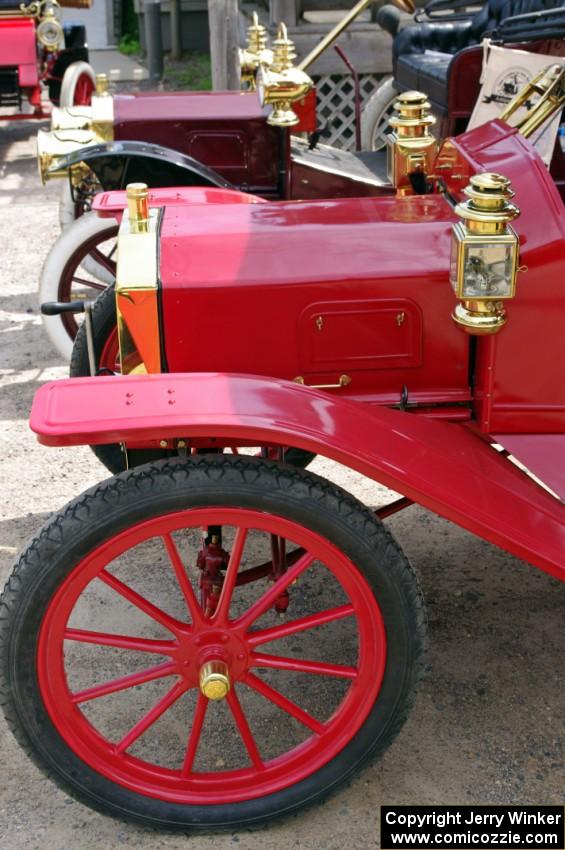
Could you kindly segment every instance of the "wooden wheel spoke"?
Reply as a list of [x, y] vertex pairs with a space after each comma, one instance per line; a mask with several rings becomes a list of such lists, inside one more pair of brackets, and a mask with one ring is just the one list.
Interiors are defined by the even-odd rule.
[[105, 268], [114, 276], [116, 272], [116, 263], [111, 258], [111, 256], [108, 256], [103, 253], [100, 248], [94, 247], [90, 253], [90, 256], [97, 262]]
[[314, 661], [303, 659], [296, 659], [259, 653], [255, 653], [250, 660], [252, 666], [276, 669], [281, 669], [318, 675], [332, 676], [340, 678], [353, 679], [357, 677], [358, 671], [356, 667]]
[[308, 728], [316, 734], [320, 735], [324, 732], [325, 726], [289, 699], [262, 680], [253, 674], [248, 672], [243, 681], [249, 686]]
[[72, 694], [72, 702], [76, 704], [82, 703], [108, 695], [152, 681], [156, 679], [163, 678], [174, 674], [177, 668], [175, 663], [168, 661], [155, 666], [111, 680], [107, 682], [87, 688]]
[[83, 278], [76, 276], [72, 276], [72, 282], [77, 284], [92, 288], [98, 291], [103, 291], [107, 288], [105, 284], [96, 282], [91, 280], [87, 280]]
[[249, 629], [254, 622], [273, 605], [278, 596], [314, 562], [315, 556], [306, 551], [286, 572], [271, 585], [270, 589], [263, 594], [236, 622], [236, 625], [245, 629]]
[[234, 688], [232, 688], [227, 695], [227, 701], [246, 749], [254, 767], [258, 769], [264, 769], [264, 764], [259, 752], [257, 745], [242, 708]]
[[193, 719], [193, 721], [189, 736], [181, 773], [185, 777], [191, 773], [200, 740], [208, 703], [208, 699], [201, 693], [199, 693]]
[[327, 624], [355, 614], [355, 610], [352, 604], [347, 604], [298, 619], [283, 623], [274, 627], [250, 632], [247, 637], [249, 645], [253, 647], [289, 636], [299, 632]]
[[180, 556], [171, 534], [166, 534], [162, 537], [178, 583], [186, 603], [188, 611], [193, 622], [200, 622], [202, 619], [202, 612]]
[[168, 691], [162, 699], [157, 702], [155, 706], [148, 711], [121, 740], [115, 747], [116, 753], [123, 753], [161, 717], [178, 699], [186, 690], [187, 686], [184, 681], [179, 681]]
[[174, 641], [162, 641], [122, 635], [77, 629], [66, 628], [64, 636], [65, 640], [69, 640], [83, 643], [120, 648], [129, 650], [160, 654], [166, 655], [170, 654], [177, 648], [178, 644]]
[[224, 622], [229, 619], [229, 610], [234, 588], [236, 584], [237, 576], [248, 532], [247, 528], [241, 527], [237, 529], [234, 542], [227, 566], [220, 596], [214, 618], [215, 620]]
[[114, 590], [125, 599], [147, 615], [152, 619], [158, 622], [174, 634], [176, 634], [183, 624], [167, 614], [144, 597], [139, 594], [130, 587], [122, 582], [112, 574], [104, 569], [98, 574], [98, 578]]

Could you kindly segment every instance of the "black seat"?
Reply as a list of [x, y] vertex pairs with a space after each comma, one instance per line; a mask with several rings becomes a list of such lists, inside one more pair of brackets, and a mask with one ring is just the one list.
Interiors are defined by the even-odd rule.
[[[484, 36], [498, 33], [501, 23], [517, 16], [532, 16], [532, 33], [535, 29], [534, 22], [537, 16], [549, 10], [565, 8], [565, 0], [488, 0], [478, 13], [466, 20], [448, 21], [428, 21], [406, 27], [395, 36], [393, 48], [393, 57], [395, 84], [399, 90], [415, 89], [425, 92], [432, 100], [435, 106], [448, 111], [448, 83], [454, 55], [470, 47], [478, 45]], [[563, 37], [563, 27], [555, 24], [555, 37]], [[527, 26], [522, 26], [520, 41], [527, 41]], [[523, 18], [526, 25], [529, 19]]]

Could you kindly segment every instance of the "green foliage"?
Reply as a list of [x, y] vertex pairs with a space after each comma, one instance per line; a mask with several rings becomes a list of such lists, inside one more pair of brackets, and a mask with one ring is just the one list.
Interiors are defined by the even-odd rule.
[[174, 62], [168, 58], [165, 65], [165, 80], [167, 88], [171, 90], [212, 90], [210, 58], [208, 54], [191, 51], [184, 54], [182, 60]]
[[118, 47], [119, 51], [124, 54], [129, 55], [140, 55], [140, 43], [138, 39], [127, 34], [121, 37]]

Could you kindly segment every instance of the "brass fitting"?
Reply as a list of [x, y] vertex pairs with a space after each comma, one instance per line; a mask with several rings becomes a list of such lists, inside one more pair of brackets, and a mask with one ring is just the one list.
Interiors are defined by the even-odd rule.
[[430, 111], [431, 107], [426, 95], [416, 90], [401, 93], [393, 106], [397, 114], [390, 119], [390, 124], [394, 129], [387, 139], [387, 167], [389, 180], [400, 194], [411, 194], [413, 190], [410, 175], [417, 173], [424, 175], [431, 174], [438, 148], [437, 141], [429, 131], [436, 121]]
[[288, 127], [295, 126], [300, 120], [292, 108], [293, 103], [304, 98], [313, 86], [313, 81], [306, 73], [293, 66], [293, 61], [296, 56], [293, 42], [288, 38], [287, 30], [285, 24], [280, 24], [276, 38], [273, 43], [273, 60], [270, 68], [261, 66], [257, 74], [257, 88], [261, 104], [273, 105], [273, 109], [267, 120], [270, 125], [280, 127]]
[[255, 77], [258, 68], [262, 65], [269, 66], [273, 60], [273, 51], [267, 47], [268, 40], [268, 36], [266, 28], [260, 24], [257, 13], [253, 11], [252, 18], [252, 22], [249, 26], [247, 32], [247, 44], [246, 48], [239, 51], [239, 55], [242, 83], [245, 83], [248, 90], [256, 90]]
[[547, 67], [522, 88], [499, 115], [500, 120], [507, 122], [521, 107], [525, 107], [531, 100], [537, 96], [537, 101], [515, 125], [521, 134], [528, 139], [539, 127], [553, 116], [556, 111], [561, 109], [565, 101], [565, 66], [557, 63]]
[[520, 211], [511, 201], [514, 195], [509, 179], [500, 174], [488, 172], [474, 175], [463, 192], [469, 199], [455, 206], [455, 212], [462, 220], [454, 225], [450, 277], [456, 296], [462, 300], [454, 309], [453, 320], [468, 333], [476, 336], [497, 333], [507, 321], [504, 300], [514, 297], [518, 262], [519, 241], [517, 235], [509, 223], [520, 215]]
[[147, 233], [149, 225], [149, 209], [148, 198], [149, 194], [147, 184], [143, 183], [129, 183], [126, 188], [126, 193], [127, 199], [131, 233]]
[[200, 686], [200, 690], [205, 697], [211, 700], [220, 700], [226, 697], [230, 689], [231, 685], [228, 666], [223, 661], [218, 660], [214, 661], [210, 661], [202, 665], [199, 676]]
[[96, 76], [95, 91], [97, 96], [101, 97], [105, 96], [109, 96], [109, 81], [107, 73], [97, 73]]

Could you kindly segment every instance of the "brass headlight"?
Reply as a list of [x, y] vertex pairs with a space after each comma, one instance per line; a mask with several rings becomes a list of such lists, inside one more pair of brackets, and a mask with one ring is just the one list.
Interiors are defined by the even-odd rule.
[[39, 23], [36, 30], [36, 36], [38, 41], [47, 51], [52, 52], [58, 51], [63, 45], [64, 41], [64, 35], [62, 26], [52, 13], [46, 15]]
[[464, 191], [469, 199], [454, 209], [462, 220], [453, 226], [450, 271], [450, 280], [456, 296], [462, 302], [455, 307], [453, 319], [470, 334], [479, 335], [496, 333], [506, 322], [503, 300], [514, 297], [518, 265], [519, 243], [518, 236], [509, 223], [519, 215], [519, 209], [509, 201], [514, 195], [508, 179], [496, 173], [482, 173], [472, 177], [469, 185]]

